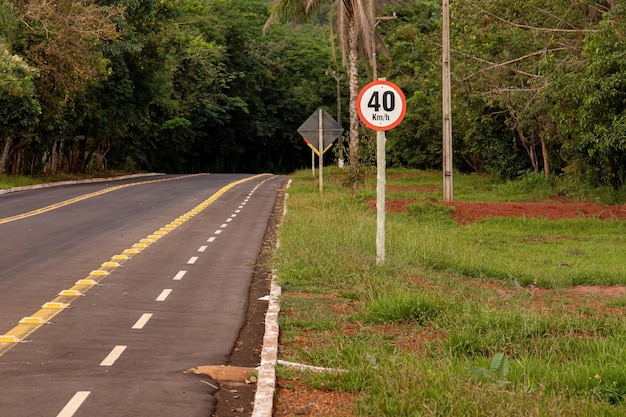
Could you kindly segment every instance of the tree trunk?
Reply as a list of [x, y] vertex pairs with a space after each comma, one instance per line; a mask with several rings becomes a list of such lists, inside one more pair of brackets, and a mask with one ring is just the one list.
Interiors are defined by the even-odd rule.
[[48, 174], [56, 174], [58, 165], [58, 147], [59, 141], [55, 140], [52, 147], [48, 169]]
[[350, 105], [349, 107], [350, 119], [349, 154], [350, 174], [353, 191], [357, 191], [359, 187], [359, 133], [359, 129], [360, 123], [357, 111], [357, 100], [359, 83], [358, 76], [358, 55], [356, 37], [356, 27], [352, 18], [349, 23], [349, 76], [350, 98]]
[[608, 160], [609, 160], [610, 172], [610, 179], [611, 185], [614, 191], [618, 191], [621, 185], [621, 181], [619, 175], [619, 170], [616, 163], [615, 159], [613, 157], [609, 157]]
[[5, 139], [5, 143], [1, 158], [0, 159], [0, 174], [4, 173], [5, 169], [6, 169], [7, 161], [9, 153], [12, 143], [12, 138], [8, 137]]
[[550, 170], [549, 153], [544, 134], [540, 134], [540, 137], [542, 153], [544, 168], [544, 173], [545, 177], [549, 177], [550, 175]]

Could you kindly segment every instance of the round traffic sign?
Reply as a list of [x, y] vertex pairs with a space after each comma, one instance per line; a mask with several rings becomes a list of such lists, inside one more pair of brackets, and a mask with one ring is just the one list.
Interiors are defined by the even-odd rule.
[[403, 119], [406, 112], [406, 102], [404, 94], [398, 86], [390, 82], [382, 80], [378, 80], [369, 83], [361, 90], [357, 98], [357, 112], [362, 122], [368, 127], [374, 130], [381, 130], [385, 131], [395, 128]]

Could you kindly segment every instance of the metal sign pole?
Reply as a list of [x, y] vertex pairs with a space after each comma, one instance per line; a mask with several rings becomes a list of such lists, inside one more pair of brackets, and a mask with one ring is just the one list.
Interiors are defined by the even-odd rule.
[[361, 120], [364, 124], [377, 132], [377, 145], [376, 149], [377, 169], [377, 203], [376, 258], [377, 264], [383, 264], [385, 260], [385, 217], [386, 159], [385, 153], [386, 137], [385, 131], [394, 128], [403, 120], [406, 110], [406, 100], [402, 91], [398, 86], [385, 80], [378, 80], [367, 84], [360, 92], [357, 98], [357, 111]]
[[385, 203], [386, 173], [386, 163], [385, 148], [386, 136], [385, 131], [379, 130], [377, 133], [377, 146], [376, 150], [377, 168], [377, 201], [376, 205], [377, 209], [377, 222], [376, 245], [377, 254], [376, 258], [377, 264], [384, 264], [385, 260]]
[[318, 139], [319, 161], [319, 191], [322, 192], [323, 190], [323, 153], [324, 149], [323, 134], [323, 111], [321, 107], [318, 110]]

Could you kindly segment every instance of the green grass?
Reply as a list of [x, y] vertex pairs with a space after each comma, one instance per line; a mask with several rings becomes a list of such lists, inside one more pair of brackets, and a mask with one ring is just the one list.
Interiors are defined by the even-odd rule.
[[[553, 221], [542, 219], [493, 218], [462, 226], [453, 221], [448, 208], [427, 202], [440, 200], [438, 193], [394, 190], [393, 198], [421, 199], [405, 213], [387, 213], [385, 265], [376, 265], [375, 247], [376, 213], [363, 202], [375, 195], [375, 179], [368, 176], [357, 194], [344, 187], [343, 173], [331, 167], [326, 174], [323, 194], [308, 171], [294, 173], [287, 201], [287, 213], [279, 233], [281, 244], [272, 260], [283, 288], [281, 322], [281, 358], [313, 365], [345, 369], [346, 373], [298, 374], [279, 368], [279, 375], [304, 380], [316, 388], [358, 393], [354, 414], [361, 416], [626, 416], [626, 321], [624, 317], [624, 297], [572, 297], [569, 289], [576, 285], [626, 285], [626, 268], [623, 261], [625, 223], [592, 219]], [[532, 177], [510, 184], [475, 175], [455, 175], [455, 201], [541, 201], [558, 193], [558, 182]], [[390, 170], [387, 180], [389, 186], [436, 186], [442, 182], [440, 173]], [[489, 368], [492, 360], [502, 354], [508, 364], [506, 378], [483, 378], [475, 370]]]

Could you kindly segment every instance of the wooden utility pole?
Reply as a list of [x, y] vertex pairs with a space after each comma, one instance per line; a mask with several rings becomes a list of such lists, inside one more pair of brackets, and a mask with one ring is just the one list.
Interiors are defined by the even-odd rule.
[[449, 0], [442, 0], [442, 48], [443, 56], [442, 91], [443, 113], [443, 177], [444, 201], [453, 201], [453, 175], [452, 152], [452, 131], [451, 108], [450, 63], [450, 33], [449, 10]]

